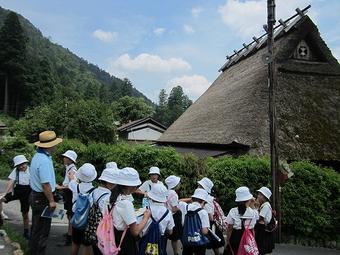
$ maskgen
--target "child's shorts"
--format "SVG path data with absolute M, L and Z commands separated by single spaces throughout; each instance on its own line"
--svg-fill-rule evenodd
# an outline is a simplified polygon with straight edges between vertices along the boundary
M 29 210 L 29 197 L 31 190 L 30 186 L 28 185 L 16 185 L 14 189 L 14 192 L 7 193 L 4 198 L 6 199 L 5 203 L 7 203 L 11 201 L 18 200 L 20 201 L 21 208 L 21 212 L 23 213 L 27 213 Z

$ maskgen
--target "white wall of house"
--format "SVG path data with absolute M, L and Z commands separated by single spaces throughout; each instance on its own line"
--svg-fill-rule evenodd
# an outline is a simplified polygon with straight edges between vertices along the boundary
M 128 133 L 128 140 L 157 140 L 162 134 L 161 132 L 154 130 L 148 127 L 147 128 L 139 129 L 141 130 L 132 131 Z

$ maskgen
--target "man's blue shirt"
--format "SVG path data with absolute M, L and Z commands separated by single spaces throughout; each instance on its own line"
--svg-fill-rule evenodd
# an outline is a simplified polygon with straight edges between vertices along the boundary
M 42 149 L 40 148 L 39 148 L 32 159 L 30 167 L 30 185 L 32 189 L 33 190 L 37 192 L 43 192 L 42 184 L 45 183 L 49 183 L 51 187 L 52 192 L 56 191 L 55 190 L 56 182 L 55 177 L 55 173 L 53 165 L 52 157 Z

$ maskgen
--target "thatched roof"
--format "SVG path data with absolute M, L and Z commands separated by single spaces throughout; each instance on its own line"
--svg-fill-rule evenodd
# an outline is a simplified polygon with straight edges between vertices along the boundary
M 118 131 L 122 132 L 126 131 L 130 131 L 134 129 L 138 126 L 138 127 L 145 124 L 153 124 L 155 128 L 161 132 L 164 132 L 166 129 L 166 127 L 162 124 L 150 117 L 145 117 L 147 118 L 144 118 L 129 122 L 130 123 L 126 123 L 117 128 Z
M 302 16 L 290 23 L 286 29 L 277 30 L 275 40 L 275 57 L 278 71 L 277 102 L 278 135 L 280 158 L 295 159 L 305 158 L 315 160 L 340 160 L 340 154 L 340 131 L 339 127 L 340 121 L 340 66 L 320 36 L 316 27 L 308 16 Z M 229 145 L 233 143 L 250 146 L 250 153 L 263 154 L 269 151 L 267 66 L 262 59 L 267 50 L 265 41 L 259 42 L 259 46 L 228 59 L 227 63 L 221 68 L 222 72 L 205 93 L 176 120 L 161 137 L 158 141 L 161 144 L 204 144 Z M 298 60 L 293 57 L 297 47 L 302 40 L 308 44 L 313 55 L 309 61 Z

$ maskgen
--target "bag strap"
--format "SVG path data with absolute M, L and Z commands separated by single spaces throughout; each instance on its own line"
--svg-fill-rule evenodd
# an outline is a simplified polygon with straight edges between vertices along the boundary
M 93 192 L 94 190 L 95 188 L 96 190 L 96 187 L 92 187 L 91 189 L 86 192 L 86 194 L 89 194 Z
M 104 196 L 110 194 L 108 193 L 104 193 L 97 199 L 96 204 L 98 204 L 99 200 Z
M 152 220 L 158 224 L 168 215 L 169 211 L 168 208 L 166 211 L 158 221 L 155 220 L 152 216 L 151 214 L 151 216 Z
M 77 184 L 77 191 L 78 195 L 80 192 L 79 188 L 79 184 Z
M 126 233 L 128 228 L 130 228 L 128 227 L 126 228 L 124 229 L 126 230 L 124 230 L 122 235 L 121 238 L 119 245 L 117 248 L 119 252 L 121 250 L 121 246 Z
M 19 184 L 19 170 L 17 166 L 16 169 L 16 183 Z

